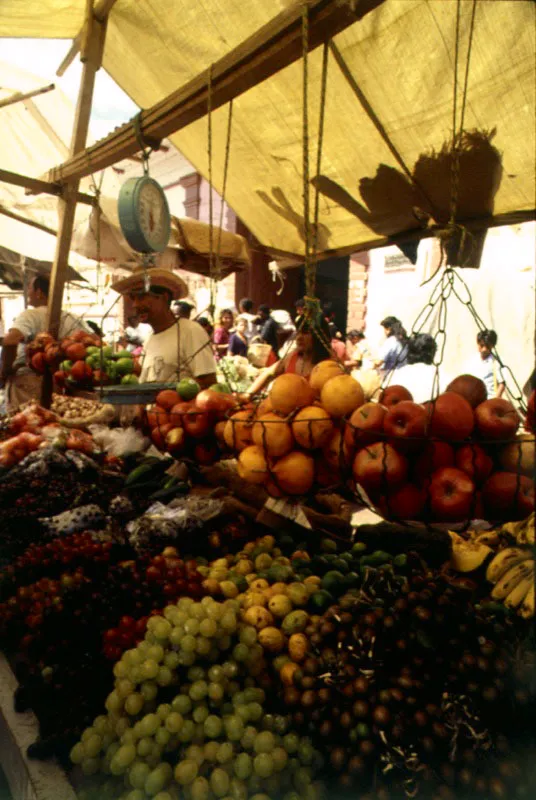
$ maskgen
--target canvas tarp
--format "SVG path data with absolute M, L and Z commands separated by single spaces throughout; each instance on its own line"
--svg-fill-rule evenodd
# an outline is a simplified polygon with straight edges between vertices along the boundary
M 334 38 L 351 77 L 410 173 L 422 153 L 439 150 L 452 133 L 453 71 L 457 3 L 452 0 L 389 0 Z M 186 0 L 116 0 L 109 19 L 103 66 L 138 105 L 146 109 L 203 71 L 285 8 L 296 5 L 297 0 L 197 0 L 193 3 Z M 464 128 L 496 132 L 492 142 L 499 155 L 499 168 L 485 197 L 469 204 L 468 213 L 507 213 L 534 208 L 535 162 L 534 88 L 535 52 L 535 4 L 529 0 L 478 0 L 476 11 Z M 303 253 L 302 174 L 302 66 L 298 61 L 235 99 L 227 197 L 229 204 L 263 244 L 291 253 Z M 344 189 L 356 201 L 353 214 L 325 195 L 321 197 L 319 246 L 322 251 L 359 247 L 415 226 L 413 190 L 404 177 L 403 170 L 332 56 L 329 65 L 322 170 L 324 185 Z M 75 37 L 82 24 L 86 0 L 4 0 L 0 5 L 0 36 Z M 202 119 L 171 136 L 175 145 L 206 178 L 207 174 L 207 122 Z M 311 165 L 315 164 L 321 72 L 321 51 L 313 51 L 309 62 Z M 214 186 L 221 192 L 227 108 L 214 111 Z M 472 0 L 461 0 L 459 104 L 461 100 L 472 7 Z M 422 177 L 434 205 L 448 208 L 449 180 L 430 173 Z

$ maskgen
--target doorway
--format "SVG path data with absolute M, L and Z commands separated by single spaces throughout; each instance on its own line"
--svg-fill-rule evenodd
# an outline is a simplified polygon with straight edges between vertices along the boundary
M 347 256 L 329 258 L 318 262 L 316 278 L 316 295 L 322 304 L 329 302 L 335 315 L 335 324 L 345 339 L 348 313 L 349 265 L 351 259 Z M 301 276 L 301 296 L 305 295 L 305 280 L 303 266 L 300 270 Z

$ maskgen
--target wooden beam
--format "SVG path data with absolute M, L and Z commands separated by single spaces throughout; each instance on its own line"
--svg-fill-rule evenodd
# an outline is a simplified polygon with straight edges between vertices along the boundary
M 61 196 L 63 189 L 62 185 L 57 183 L 52 183 L 16 173 L 0 168 L 0 182 L 3 182 L 23 187 L 33 193 L 44 193 L 56 196 Z M 78 202 L 88 205 L 95 205 L 96 199 L 94 196 L 80 192 L 78 192 L 76 198 Z
M 56 73 L 57 77 L 62 77 L 65 72 L 74 60 L 80 49 L 83 37 L 83 28 L 73 40 L 71 47 L 67 54 L 61 63 Z M 107 18 L 116 0 L 97 0 L 93 11 L 93 15 L 96 20 L 103 23 Z
M 0 204 L 0 214 L 45 232 L 55 236 L 58 232 L 45 225 L 16 213 Z
M 63 293 L 68 267 L 68 259 L 74 222 L 79 184 L 79 178 L 74 178 L 69 181 L 58 201 L 59 223 L 54 260 L 52 265 L 47 315 L 47 330 L 57 339 L 60 325 Z M 102 22 L 92 18 L 91 34 L 87 43 L 86 54 L 87 58 L 83 66 L 80 88 L 76 110 L 71 145 L 71 153 L 75 154 L 84 150 L 87 138 L 96 74 L 101 65 L 106 29 L 106 20 Z M 46 408 L 50 405 L 52 394 L 52 382 L 51 373 L 47 372 L 43 380 L 41 402 Z M 91 3 L 88 8 L 88 22 L 93 12 Z
M 297 3 L 283 11 L 212 66 L 212 105 L 213 111 L 298 60 L 302 57 L 302 3 Z M 153 139 L 161 139 L 183 128 L 206 115 L 208 102 L 208 70 L 204 70 L 201 74 L 150 108 L 142 112 L 141 128 L 144 135 Z M 99 142 L 50 171 L 49 180 L 62 182 L 91 174 L 132 155 L 140 150 L 133 124 L 127 123 Z M 311 50 L 357 21 L 384 2 L 384 0 L 308 0 L 309 12 L 309 45 Z
M 0 108 L 6 107 L 13 104 L 48 92 L 55 89 L 55 84 L 51 84 L 25 93 L 17 92 L 5 99 L 0 101 Z

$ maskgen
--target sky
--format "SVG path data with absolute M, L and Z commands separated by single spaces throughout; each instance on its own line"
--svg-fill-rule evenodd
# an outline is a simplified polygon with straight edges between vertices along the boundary
M 1 39 L 0 58 L 5 62 L 14 64 L 19 68 L 43 78 L 43 85 L 54 83 L 65 93 L 72 102 L 76 103 L 80 82 L 82 67 L 78 55 L 60 79 L 54 74 L 71 46 L 71 40 L 29 39 Z M 132 118 L 139 109 L 107 73 L 102 67 L 97 74 L 90 125 L 92 134 L 95 139 L 102 138 L 116 127 Z

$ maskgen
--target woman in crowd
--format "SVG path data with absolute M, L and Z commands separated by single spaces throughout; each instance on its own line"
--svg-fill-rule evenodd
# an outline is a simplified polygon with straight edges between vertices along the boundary
M 385 341 L 380 349 L 380 358 L 376 362 L 375 366 L 385 374 L 392 370 L 400 368 L 407 362 L 407 348 L 408 336 L 400 320 L 393 316 L 387 316 L 380 324 L 384 329 L 386 337 Z
M 431 400 L 434 394 L 438 394 L 444 389 L 436 379 L 436 368 L 433 364 L 434 357 L 437 349 L 437 343 L 431 335 L 418 333 L 411 336 L 407 346 L 407 363 L 396 372 L 396 384 L 403 386 L 411 392 L 414 402 L 421 403 Z
M 348 359 L 348 355 L 345 343 L 342 339 L 343 338 L 333 322 L 328 322 L 331 341 L 331 347 L 337 358 L 340 361 L 344 364 Z
M 223 309 L 220 313 L 218 321 L 212 337 L 216 359 L 218 360 L 225 356 L 227 352 L 231 335 L 230 331 L 233 327 L 234 323 L 234 317 L 233 312 L 229 309 Z
M 228 355 L 233 356 L 238 356 L 247 357 L 248 349 L 248 340 L 247 336 L 248 326 L 248 320 L 241 316 L 237 316 L 235 324 L 235 332 L 230 336 L 228 348 Z
M 295 340 L 296 347 L 293 351 L 264 371 L 259 375 L 248 390 L 248 396 L 256 394 L 275 378 L 284 373 L 292 373 L 308 378 L 314 366 L 321 361 L 333 358 L 333 352 L 331 348 L 331 339 L 328 324 L 321 314 L 314 321 L 301 317 L 296 320 L 297 330 Z

